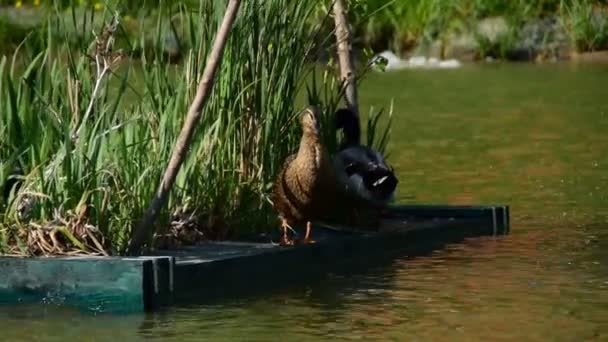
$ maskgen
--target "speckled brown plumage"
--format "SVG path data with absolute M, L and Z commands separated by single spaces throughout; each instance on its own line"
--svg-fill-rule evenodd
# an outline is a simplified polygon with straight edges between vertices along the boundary
M 329 216 L 335 203 L 336 185 L 335 171 L 328 153 L 321 140 L 319 122 L 319 113 L 317 107 L 309 107 L 301 114 L 300 121 L 303 132 L 298 152 L 289 156 L 285 161 L 281 170 L 275 180 L 272 201 L 281 221 L 283 232 L 282 244 L 293 244 L 294 242 L 287 238 L 287 229 L 296 224 L 307 222 L 307 231 L 304 240 L 309 242 L 310 220 L 322 219 Z

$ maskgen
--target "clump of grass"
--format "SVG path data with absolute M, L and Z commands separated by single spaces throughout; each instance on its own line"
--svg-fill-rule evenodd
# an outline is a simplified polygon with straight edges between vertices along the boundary
M 587 0 L 561 0 L 561 16 L 563 25 L 566 27 L 572 42 L 577 51 L 583 52 L 608 49 L 608 10 L 605 6 L 595 5 L 595 1 Z
M 408 0 L 375 1 L 351 1 L 351 17 L 359 45 L 377 50 L 390 49 L 397 52 L 407 52 L 420 45 L 426 45 L 435 41 L 443 42 L 454 34 L 474 34 L 477 23 L 485 18 L 502 17 L 509 23 L 510 29 L 496 40 L 490 41 L 485 37 L 477 36 L 479 55 L 489 55 L 508 58 L 517 41 L 521 41 L 523 27 L 527 24 L 549 17 L 561 17 L 569 34 L 577 49 L 581 51 L 587 51 L 607 48 L 606 19 L 605 0 L 517 0 L 513 1 L 489 0 Z
M 124 44 L 127 56 L 118 63 L 106 63 L 98 57 L 115 56 L 116 50 L 104 56 L 107 42 L 120 36 L 124 28 L 120 23 L 109 38 L 96 41 L 90 33 L 90 26 L 71 36 L 79 22 L 78 15 L 60 15 L 60 3 L 46 20 L 46 27 L 23 43 L 20 59 L 4 57 L 0 63 L 0 188 L 10 179 L 19 179 L 18 185 L 7 190 L 7 199 L 0 199 L 0 252 L 36 254 L 82 252 L 119 254 L 125 250 L 134 223 L 139 219 L 156 189 L 173 147 L 225 8 L 224 1 L 200 1 L 194 9 L 190 2 L 164 3 L 157 12 L 152 39 L 130 39 Z M 296 148 L 300 134 L 294 117 L 302 106 L 295 100 L 316 68 L 309 62 L 319 41 L 329 41 L 319 36 L 319 25 L 310 25 L 318 1 L 273 0 L 243 3 L 227 45 L 214 89 L 207 103 L 188 155 L 177 178 L 166 209 L 161 215 L 157 228 L 157 240 L 165 245 L 194 242 L 202 238 L 221 238 L 275 228 L 275 223 L 268 199 L 273 179 L 284 158 Z M 341 95 L 332 76 L 313 82 L 313 89 L 326 91 L 324 98 L 309 96 L 311 102 L 319 101 L 326 110 L 337 107 Z M 164 35 L 173 31 L 184 44 L 182 64 L 170 64 L 166 55 Z M 99 15 L 107 25 L 117 15 L 107 2 Z M 103 37 L 100 21 L 90 20 L 97 35 Z M 328 131 L 328 145 L 335 146 L 335 132 Z
M 493 40 L 488 37 L 475 33 L 477 43 L 480 57 L 490 57 L 504 59 L 513 58 L 512 53 L 519 39 L 519 30 L 512 25 L 508 27 L 507 31 L 499 35 Z
M 389 48 L 400 52 L 408 50 L 415 46 L 423 40 L 429 40 L 431 36 L 437 36 L 438 32 L 447 32 L 454 16 L 453 10 L 456 8 L 453 1 L 420 0 L 406 1 L 393 0 L 388 2 L 384 1 L 377 1 L 357 2 L 351 7 L 353 15 L 351 15 L 355 28 L 356 35 L 363 38 L 364 42 L 373 47 L 379 43 L 388 45 Z

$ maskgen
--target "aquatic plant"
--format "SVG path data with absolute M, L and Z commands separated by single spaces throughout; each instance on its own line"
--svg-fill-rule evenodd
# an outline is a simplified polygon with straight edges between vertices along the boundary
M 153 41 L 141 38 L 128 40 L 125 50 L 109 49 L 117 39 L 125 39 L 123 23 L 119 21 L 112 35 L 104 38 L 102 25 L 93 25 L 97 38 L 91 32 L 91 24 L 80 25 L 75 10 L 62 15 L 58 5 L 45 21 L 45 29 L 31 35 L 12 59 L 2 58 L 0 65 L 0 188 L 10 179 L 17 179 L 19 186 L 10 188 L 8 197 L 0 200 L 0 253 L 34 254 L 79 252 L 120 253 L 124 251 L 134 223 L 140 218 L 157 186 L 184 118 L 225 7 L 224 1 L 204 1 L 195 8 L 187 2 L 161 3 L 157 10 Z M 229 39 L 213 92 L 207 103 L 192 145 L 158 225 L 156 240 L 162 246 L 187 243 L 203 238 L 221 238 L 275 226 L 268 201 L 271 182 L 286 155 L 296 146 L 299 135 L 294 116 L 304 103 L 295 99 L 308 88 L 309 100 L 330 111 L 339 101 L 339 85 L 332 76 L 310 81 L 316 66 L 309 63 L 320 42 L 329 42 L 309 20 L 317 5 L 316 1 L 273 1 L 243 3 L 234 29 Z M 171 64 L 165 52 L 166 34 L 172 32 L 182 45 L 182 64 Z M 119 17 L 107 2 L 101 15 L 106 24 Z M 79 28 L 77 44 L 70 44 L 70 32 Z M 100 54 L 100 48 L 106 48 L 107 55 Z M 326 95 L 314 97 L 324 89 Z
M 351 1 L 350 12 L 352 22 L 359 45 L 370 47 L 376 50 L 390 49 L 396 52 L 403 52 L 434 41 L 445 41 L 451 34 L 474 33 L 476 24 L 483 19 L 493 17 L 502 17 L 509 23 L 510 29 L 497 41 L 487 41 L 477 35 L 479 55 L 489 54 L 505 57 L 514 48 L 514 44 L 526 23 L 552 16 L 561 18 L 566 23 L 565 27 L 578 50 L 590 50 L 606 48 L 606 0 L 517 0 L 513 1 L 493 0 L 426 0 L 358 1 Z
M 570 36 L 572 43 L 577 51 L 581 52 L 608 49 L 608 7 L 595 6 L 595 1 L 587 0 L 562 0 L 560 10 L 562 22 Z

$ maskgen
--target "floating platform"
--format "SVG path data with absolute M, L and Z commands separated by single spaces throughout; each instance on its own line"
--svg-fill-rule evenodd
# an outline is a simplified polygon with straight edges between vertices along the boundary
M 314 244 L 283 247 L 269 242 L 208 242 L 182 249 L 156 251 L 154 255 L 138 257 L 48 257 L 34 258 L 0 257 L 0 305 L 13 305 L 20 302 L 35 303 L 50 303 L 74 306 L 88 311 L 122 313 L 148 311 L 168 305 L 184 302 L 211 300 L 276 285 L 278 279 L 283 287 L 288 281 L 298 281 L 349 263 L 361 263 L 371 258 L 387 254 L 413 256 L 425 254 L 471 237 L 504 235 L 510 233 L 509 206 L 408 206 L 394 206 L 385 214 L 380 231 L 353 232 L 317 225 L 313 228 Z

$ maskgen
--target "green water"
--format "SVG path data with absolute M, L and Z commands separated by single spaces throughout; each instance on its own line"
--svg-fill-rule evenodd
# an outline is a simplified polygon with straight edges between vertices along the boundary
M 388 106 L 394 98 L 395 111 L 390 160 L 400 174 L 399 197 L 401 202 L 468 204 L 475 203 L 506 203 L 511 205 L 512 234 L 506 237 L 473 239 L 427 256 L 413 259 L 393 258 L 353 271 L 338 272 L 266 293 L 200 305 L 185 305 L 154 314 L 122 316 L 86 315 L 61 307 L 0 306 L 0 340 L 137 340 L 156 339 L 177 341 L 212 340 L 434 340 L 492 340 L 561 341 L 608 340 L 608 67 L 559 65 L 492 65 L 445 71 L 412 71 L 371 75 L 360 91 L 362 105 Z

